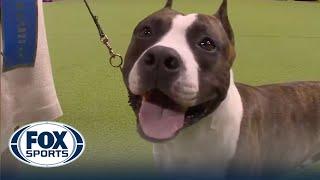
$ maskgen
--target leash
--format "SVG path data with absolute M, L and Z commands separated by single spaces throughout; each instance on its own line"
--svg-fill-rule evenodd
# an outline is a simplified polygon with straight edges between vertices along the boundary
M 110 43 L 110 39 L 108 37 L 104 32 L 98 20 L 98 16 L 95 16 L 92 11 L 87 1 L 88 0 L 84 0 L 84 2 L 95 24 L 98 30 L 99 36 L 100 36 L 100 40 L 107 48 L 110 56 L 109 61 L 109 63 L 112 67 L 117 68 L 121 68 L 123 64 L 123 57 L 119 54 L 115 52 L 114 51 Z

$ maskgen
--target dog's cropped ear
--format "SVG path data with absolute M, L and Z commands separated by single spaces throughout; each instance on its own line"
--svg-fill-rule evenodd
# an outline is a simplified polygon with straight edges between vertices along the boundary
M 228 4 L 227 0 L 223 0 L 223 1 L 219 9 L 214 16 L 218 18 L 223 26 L 223 27 L 229 38 L 229 39 L 234 46 L 235 43 L 234 38 L 234 34 L 228 16 Z
M 171 9 L 172 8 L 173 0 L 167 0 L 167 1 L 164 8 L 170 8 Z

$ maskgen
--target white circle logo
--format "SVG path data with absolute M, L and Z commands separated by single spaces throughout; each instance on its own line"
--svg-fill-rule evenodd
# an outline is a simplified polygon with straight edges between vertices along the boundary
M 65 124 L 54 122 L 39 122 L 31 124 L 25 126 L 16 131 L 12 136 L 9 143 L 10 150 L 13 155 L 19 160 L 24 163 L 32 166 L 49 168 L 62 166 L 70 163 L 76 160 L 83 152 L 85 148 L 85 142 L 83 136 L 75 129 Z

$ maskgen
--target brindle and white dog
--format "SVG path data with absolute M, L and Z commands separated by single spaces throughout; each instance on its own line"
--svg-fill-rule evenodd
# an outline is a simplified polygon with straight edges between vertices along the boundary
M 128 49 L 123 70 L 124 80 L 129 92 L 130 102 L 138 119 L 137 123 L 139 133 L 146 139 L 154 143 L 154 157 L 157 164 L 162 170 L 206 171 L 221 173 L 225 173 L 228 168 L 256 173 L 262 170 L 285 170 L 298 167 L 314 160 L 320 151 L 320 82 L 299 82 L 268 85 L 255 87 L 234 82 L 233 74 L 231 69 L 236 56 L 234 34 L 228 19 L 227 10 L 227 0 L 224 0 L 216 15 L 192 14 L 185 15 L 172 9 L 172 1 L 168 0 L 166 7 L 149 16 L 138 24 L 134 31 L 131 44 Z

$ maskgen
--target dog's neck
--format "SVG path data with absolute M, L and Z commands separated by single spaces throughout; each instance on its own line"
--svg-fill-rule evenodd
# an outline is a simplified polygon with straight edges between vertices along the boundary
M 177 167 L 182 167 L 182 169 L 195 170 L 206 168 L 207 169 L 224 171 L 227 166 L 229 161 L 232 159 L 235 153 L 240 132 L 240 126 L 243 115 L 243 107 L 240 95 L 234 82 L 233 73 L 231 70 L 230 79 L 230 84 L 226 98 L 224 100 L 215 111 L 208 116 L 199 121 L 198 123 L 184 130 L 174 139 L 166 143 L 154 145 L 154 155 L 156 163 L 160 169 L 172 171 Z

